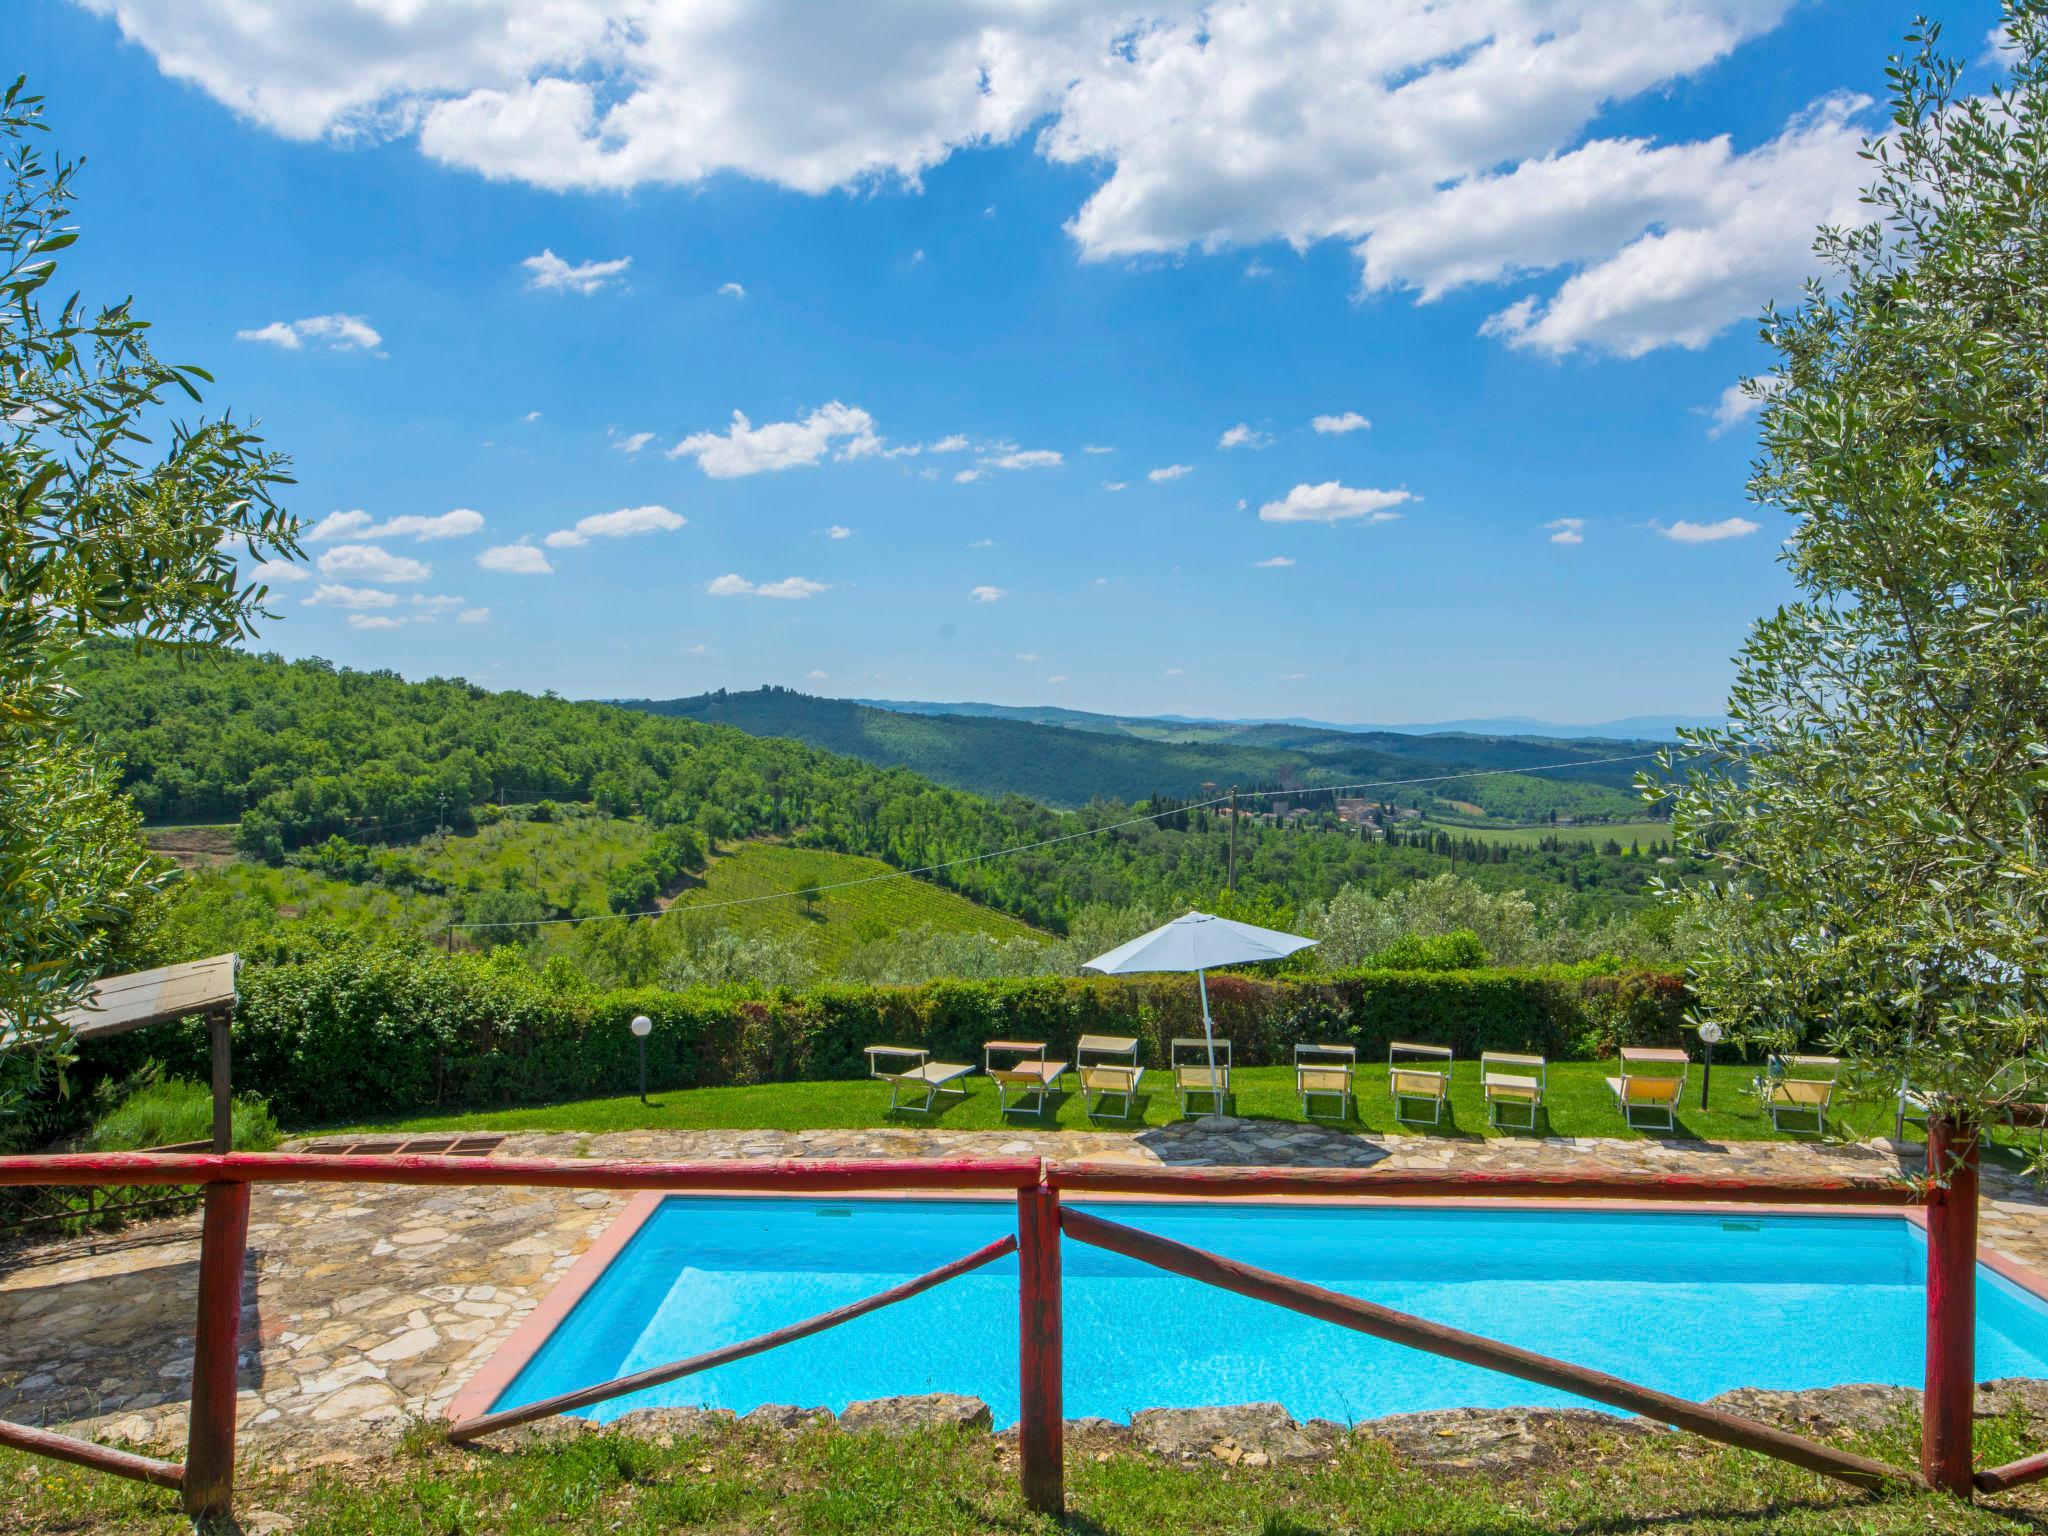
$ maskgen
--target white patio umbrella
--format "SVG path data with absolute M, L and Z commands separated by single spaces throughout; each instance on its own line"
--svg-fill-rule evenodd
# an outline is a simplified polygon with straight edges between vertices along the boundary
M 1208 968 L 1278 959 L 1317 943 L 1312 939 L 1192 911 L 1085 963 L 1083 969 L 1109 974 L 1194 971 L 1198 977 L 1209 1068 L 1213 1085 L 1215 1069 L 1213 1029 L 1204 975 Z

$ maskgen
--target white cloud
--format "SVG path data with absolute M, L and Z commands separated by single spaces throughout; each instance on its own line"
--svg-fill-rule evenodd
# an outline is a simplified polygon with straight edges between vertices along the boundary
M 1102 488 L 1108 492 L 1119 492 L 1127 488 L 1127 482 L 1117 481 L 1105 481 Z
M 282 583 L 302 583 L 310 579 L 310 574 L 306 568 L 294 562 L 273 560 L 260 562 L 248 572 L 250 580 L 270 585 Z
M 728 281 L 721 284 L 717 291 L 718 295 L 738 299 L 745 298 L 746 290 L 743 285 L 736 281 Z
M 683 649 L 685 654 L 694 655 L 702 655 L 708 653 L 709 646 L 701 641 Z
M 970 445 L 967 437 L 960 434 L 952 434 L 928 445 L 928 451 L 934 454 L 943 454 L 966 450 Z
M 1331 481 L 1313 485 L 1297 483 L 1283 500 L 1263 503 L 1258 514 L 1262 521 L 1283 523 L 1304 522 L 1334 523 L 1350 519 L 1363 519 L 1374 523 L 1394 520 L 1401 515 L 1388 509 L 1420 499 L 1405 490 L 1355 489 Z
M 807 681 L 821 681 L 828 680 L 828 674 L 822 670 L 814 669 L 805 674 Z
M 397 605 L 398 599 L 395 594 L 377 589 L 352 587 L 344 584 L 321 584 L 306 601 L 306 606 L 322 606 L 356 610 L 389 608 Z
M 1714 438 L 1720 437 L 1760 410 L 1765 403 L 1783 387 L 1783 377 L 1776 375 L 1763 375 L 1752 381 L 1739 381 L 1724 389 L 1713 406 L 1704 411 L 1711 419 L 1708 435 Z M 1751 393 L 1750 383 L 1755 385 L 1758 393 Z
M 1070 680 L 1069 676 L 1064 674 L 1057 674 L 1048 677 L 1046 680 L 1047 684 L 1052 685 L 1064 684 Z
M 657 503 L 644 506 L 620 509 L 609 513 L 588 515 L 578 520 L 574 527 L 549 533 L 543 541 L 548 548 L 580 548 L 592 538 L 621 538 L 659 531 L 672 531 L 686 525 L 686 518 Z
M 1653 525 L 1665 538 L 1684 543 L 1708 543 L 1747 536 L 1758 531 L 1760 524 L 1737 515 L 1709 523 L 1699 523 L 1681 519 L 1664 528 Z
M 965 484 L 970 484 L 984 478 L 985 471 L 978 469 L 970 469 L 956 472 L 953 477 L 954 483 Z
M 482 569 L 503 574 L 532 575 L 551 575 L 555 568 L 540 548 L 525 542 L 491 547 L 481 552 L 476 558 L 476 564 Z
M 1569 546 L 1582 544 L 1585 520 L 1577 517 L 1564 517 L 1547 522 L 1542 526 L 1547 530 L 1553 530 L 1549 543 Z
M 1340 435 L 1370 428 L 1371 422 L 1358 412 L 1349 411 L 1339 414 L 1325 414 L 1314 416 L 1311 424 L 1315 433 L 1327 435 Z
M 1061 466 L 1065 462 L 1060 452 L 1052 450 L 1019 450 L 1011 449 L 993 457 L 982 459 L 982 463 L 998 469 L 1015 470 Z
M 407 620 L 382 614 L 368 614 L 357 612 L 352 612 L 346 615 L 346 621 L 350 627 L 359 630 L 389 630 L 401 627 Z
M 362 540 L 410 536 L 421 542 L 465 536 L 481 531 L 485 524 L 482 514 L 470 509 L 457 509 L 435 516 L 404 515 L 379 523 L 367 512 L 356 509 L 332 512 L 320 520 L 306 535 L 307 542 L 327 542 L 342 538 Z
M 1305 672 L 1297 671 L 1277 674 L 1277 680 L 1286 681 L 1304 680 L 1307 676 Z
M 333 351 L 364 351 L 381 357 L 382 336 L 362 316 L 334 313 L 287 322 L 273 322 L 257 329 L 241 330 L 236 333 L 239 340 L 271 344 L 290 351 L 300 351 L 310 342 Z
M 458 616 L 458 622 L 464 624 L 479 624 L 488 622 L 491 616 L 491 609 L 487 607 L 474 607 L 462 610 Z
M 523 423 L 531 424 L 542 420 L 543 413 L 536 409 L 525 412 L 521 419 Z
M 1164 675 L 1171 677 L 1177 677 L 1184 674 L 1184 668 L 1176 666 L 1164 669 Z
M 1015 659 L 1021 663 L 1035 663 L 1040 660 L 1040 656 L 1036 653 L 1025 652 L 1027 653 L 1019 653 Z
M 1219 448 L 1230 449 L 1241 447 L 1261 448 L 1273 441 L 1270 435 L 1250 428 L 1247 424 L 1240 422 L 1222 433 L 1218 441 Z
M 460 596 L 443 594 L 413 594 L 408 601 L 415 608 L 437 613 L 461 607 L 466 603 L 466 599 Z
M 615 450 L 631 455 L 636 455 L 645 449 L 656 435 L 653 431 L 642 431 L 615 437 L 611 445 Z
M 1118 451 L 1115 447 L 1090 443 L 1083 445 L 1083 453 L 1097 455 L 1111 454 Z
M 1374 5 L 1204 0 L 987 0 L 972 6 L 818 7 L 794 30 L 776 8 L 639 0 L 467 0 L 455 7 L 386 0 L 249 0 L 203 8 L 178 0 L 82 0 L 155 56 L 158 66 L 273 131 L 294 138 L 411 139 L 428 158 L 490 178 L 566 191 L 702 184 L 727 174 L 805 192 L 910 187 L 959 149 L 1032 139 L 1041 156 L 1089 170 L 1094 188 L 1065 226 L 1087 260 L 1339 241 L 1356 253 L 1364 286 L 1426 293 L 1543 270 L 1585 285 L 1560 307 L 1520 310 L 1522 345 L 1627 349 L 1690 339 L 1750 313 L 1811 261 L 1789 256 L 1861 174 L 1829 154 L 1806 162 L 1787 152 L 1802 120 L 1760 148 L 1736 155 L 1717 140 L 1668 144 L 1599 137 L 1601 114 L 1674 89 L 1779 24 L 1793 0 L 1378 0 Z M 1618 252 L 1646 239 L 1695 247 L 1640 254 L 1622 269 L 1604 270 Z
M 970 600 L 985 604 L 998 602 L 1007 595 L 1004 588 L 988 585 L 980 585 L 971 589 L 969 593 Z
M 1288 568 L 1293 566 L 1297 563 L 1293 558 L 1285 556 L 1277 556 L 1255 562 L 1255 568 L 1268 569 Z
M 1148 473 L 1148 479 L 1156 483 L 1170 482 L 1183 477 L 1193 472 L 1193 466 L 1178 463 L 1151 469 Z
M 772 422 L 754 428 L 744 414 L 735 410 L 730 428 L 724 433 L 701 432 L 687 436 L 668 451 L 671 458 L 692 457 L 711 478 L 730 478 L 817 464 L 839 443 L 837 456 L 844 459 L 863 457 L 881 450 L 881 440 L 874 434 L 872 417 L 866 411 L 834 400 L 798 421 Z
M 317 565 L 321 576 L 348 577 L 378 582 L 406 584 L 425 580 L 431 573 L 431 565 L 407 557 L 397 556 L 378 546 L 366 544 L 343 544 L 326 551 L 318 558 Z
M 844 525 L 833 525 L 826 530 L 828 538 L 837 541 L 852 537 L 854 530 Z
M 534 290 L 566 292 L 589 295 L 620 283 L 632 260 L 631 256 L 603 261 L 589 261 L 574 265 L 555 255 L 551 249 L 545 249 L 538 255 L 526 258 L 519 264 L 528 272 L 527 287 Z
M 772 582 L 756 584 L 736 574 L 726 574 L 707 583 L 706 590 L 709 595 L 724 597 L 741 596 L 788 600 L 806 599 L 830 590 L 829 585 L 801 577 L 791 576 Z

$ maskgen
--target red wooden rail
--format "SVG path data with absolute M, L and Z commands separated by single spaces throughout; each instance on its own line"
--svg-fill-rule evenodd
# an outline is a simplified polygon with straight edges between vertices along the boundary
M 776 1330 L 688 1358 L 516 1407 L 475 1417 L 449 1429 L 448 1438 L 460 1444 L 497 1430 L 514 1427 L 670 1382 L 806 1338 L 914 1296 L 1016 1251 L 1019 1245 L 1015 1236 L 1006 1236 L 945 1265 L 877 1293 Z
M 1090 1240 L 1130 1230 L 1060 1208 L 1061 1191 L 1155 1193 L 1211 1197 L 1323 1196 L 1599 1199 L 1897 1207 L 1923 1199 L 1911 1185 L 1879 1179 L 1741 1180 L 1621 1174 L 1570 1175 L 1272 1169 L 1156 1169 L 1090 1162 L 1055 1164 L 1034 1159 L 645 1162 L 280 1154 L 106 1154 L 0 1158 L 0 1184 L 200 1184 L 206 1186 L 190 1434 L 184 1467 L 1 1421 L 0 1443 L 181 1490 L 187 1510 L 204 1519 L 227 1516 L 231 1505 L 239 1331 L 251 1183 L 314 1182 L 675 1191 L 1014 1190 L 1018 1201 L 1018 1233 L 991 1248 L 1018 1251 L 1020 1274 L 1020 1476 L 1030 1506 L 1056 1514 L 1063 1509 L 1060 1231 Z M 1926 1483 L 1964 1497 L 2048 1476 L 2048 1455 L 1971 1476 L 1969 1432 L 1974 1387 L 1975 1141 L 1933 1124 L 1929 1166 L 1947 1178 L 1928 1192 L 1928 1352 L 1921 1471 Z M 1408 1329 L 1416 1346 L 1503 1370 L 1512 1354 L 1527 1379 L 1552 1380 L 1586 1395 L 1591 1372 L 1187 1249 L 1136 1233 L 1154 1255 L 1176 1248 L 1213 1274 L 1288 1290 L 1298 1310 L 1326 1306 L 1344 1312 L 1331 1321 Z M 1858 1460 L 1760 1425 L 1756 1449 L 1842 1477 L 1911 1481 L 1911 1474 Z M 1610 1377 L 1606 1400 L 1707 1434 L 1729 1416 Z M 712 1354 L 728 1360 L 846 1318 L 826 1315 Z M 909 1292 L 899 1287 L 854 1306 L 883 1305 Z M 958 1266 L 997 1257 L 986 1248 Z M 955 1268 L 907 1284 L 937 1283 Z

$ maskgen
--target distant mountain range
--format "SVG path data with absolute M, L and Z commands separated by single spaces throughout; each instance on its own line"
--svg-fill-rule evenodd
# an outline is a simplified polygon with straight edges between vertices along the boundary
M 1160 794 L 1190 800 L 1223 788 L 1300 790 L 1339 786 L 1450 817 L 1530 822 L 1551 814 L 1607 819 L 1640 816 L 1643 808 L 1630 785 L 1657 742 L 1596 737 L 1561 739 L 1534 733 L 1422 733 L 1277 721 L 1245 722 L 1111 716 L 1054 708 L 876 702 L 822 698 L 773 687 L 741 692 L 726 690 L 674 700 L 615 700 L 629 708 L 734 727 L 753 735 L 791 738 L 878 764 L 908 768 L 946 785 L 985 795 L 1018 794 L 1048 805 L 1072 807 L 1100 798 L 1131 802 Z M 1542 776 L 1501 774 L 1500 769 L 1546 768 Z
M 1589 724 L 1565 724 L 1518 716 L 1479 718 L 1428 723 L 1384 724 L 1331 722 L 1307 717 L 1208 717 L 1171 714 L 1152 716 L 1113 716 L 1073 710 L 1055 706 L 1008 706 L 975 702 L 946 702 L 858 699 L 849 702 L 900 713 L 1008 718 L 1087 729 L 1118 729 L 1133 723 L 1235 726 L 1280 725 L 1357 734 L 1439 735 L 1444 734 L 1521 737 L 1567 740 L 1603 739 L 1627 742 L 1675 740 L 1678 729 L 1724 725 L 1724 715 L 1640 715 Z

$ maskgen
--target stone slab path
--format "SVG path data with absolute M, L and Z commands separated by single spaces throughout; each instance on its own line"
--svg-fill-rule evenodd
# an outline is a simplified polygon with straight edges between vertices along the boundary
M 312 1184 L 259 1186 L 253 1196 L 240 1404 L 245 1442 L 290 1465 L 353 1458 L 349 1446 L 390 1435 L 410 1417 L 437 1415 L 625 1205 L 625 1195 L 565 1190 L 424 1188 Z M 1043 1156 L 1155 1164 L 1648 1171 L 1768 1177 L 1913 1172 L 1885 1142 L 1861 1146 L 1353 1135 L 1313 1126 L 1208 1121 L 1137 1132 L 958 1132 L 906 1129 L 815 1132 L 655 1132 L 513 1135 L 500 1155 L 653 1159 Z M 0 1417 L 146 1445 L 181 1446 L 190 1369 L 198 1255 L 197 1216 L 182 1216 L 102 1237 L 0 1250 Z M 2048 1274 L 2048 1196 L 2004 1174 L 1986 1174 L 1985 1240 L 2014 1259 Z

